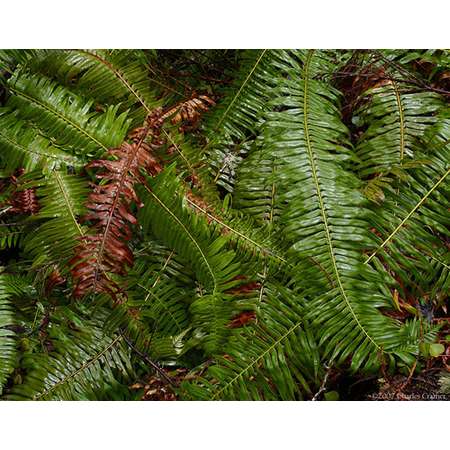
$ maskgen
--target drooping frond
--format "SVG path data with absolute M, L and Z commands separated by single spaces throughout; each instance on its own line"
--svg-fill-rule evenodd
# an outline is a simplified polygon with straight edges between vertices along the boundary
M 50 170 L 59 168 L 63 165 L 68 165 L 79 166 L 80 162 L 78 158 L 65 151 L 42 133 L 39 129 L 22 120 L 16 112 L 12 112 L 10 108 L 0 108 L 0 144 L 1 154 L 0 158 L 3 166 L 6 173 L 11 174 L 16 170 L 20 168 L 30 171 L 39 168 Z
M 8 87 L 12 94 L 9 99 L 7 105 L 19 111 L 20 116 L 35 123 L 62 146 L 70 149 L 76 155 L 84 158 L 101 155 L 110 147 L 116 146 L 122 142 L 129 128 L 130 122 L 125 113 L 118 114 L 118 106 L 110 107 L 103 113 L 96 112 L 93 108 L 93 101 L 88 101 L 48 78 L 40 75 L 22 73 L 18 72 L 9 80 Z
M 161 167 L 153 155 L 151 146 L 143 141 L 152 130 L 152 139 L 157 137 L 157 133 L 162 123 L 160 119 L 160 111 L 153 114 L 149 116 L 147 125 L 142 134 L 136 137 L 135 141 L 131 144 L 124 142 L 120 147 L 109 150 L 107 160 L 94 160 L 85 167 L 89 169 L 94 168 L 100 169 L 96 174 L 97 179 L 102 180 L 89 195 L 87 207 L 90 211 L 82 220 L 94 223 L 93 232 L 82 237 L 71 261 L 71 271 L 76 284 L 74 291 L 75 296 L 80 297 L 92 292 L 108 292 L 113 295 L 120 290 L 114 281 L 110 279 L 111 274 L 126 275 L 125 267 L 132 265 L 133 258 L 132 253 L 127 244 L 132 235 L 130 225 L 134 225 L 138 222 L 131 211 L 132 205 L 139 203 L 133 186 L 141 180 L 140 173 L 141 169 L 149 174 L 154 175 L 161 171 Z

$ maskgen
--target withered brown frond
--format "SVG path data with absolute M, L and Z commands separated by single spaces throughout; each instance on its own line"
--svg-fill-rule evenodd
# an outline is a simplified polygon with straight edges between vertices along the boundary
M 9 211 L 10 213 L 19 214 L 28 214 L 32 215 L 37 213 L 40 208 L 36 194 L 35 188 L 29 188 L 22 191 L 15 192 L 10 202 L 12 207 Z
M 182 102 L 169 109 L 162 117 L 164 119 L 171 118 L 171 123 L 174 125 L 183 122 L 183 124 L 180 128 L 180 132 L 183 132 L 191 130 L 197 127 L 202 113 L 208 111 L 210 107 L 215 105 L 215 101 L 206 95 L 197 95 L 195 92 L 190 99 Z
M 13 207 L 9 209 L 9 213 L 14 214 L 21 214 L 32 215 L 37 214 L 40 208 L 35 188 L 29 188 L 22 190 L 17 190 L 18 182 L 18 178 L 26 172 L 23 168 L 19 168 L 10 178 L 10 182 L 14 189 L 9 203 Z
M 75 251 L 75 255 L 70 262 L 72 276 L 75 282 L 74 297 L 81 297 L 89 293 L 105 292 L 116 298 L 121 289 L 111 278 L 111 274 L 125 275 L 127 267 L 133 265 L 133 255 L 128 246 L 132 233 L 130 226 L 138 223 L 131 211 L 133 204 L 139 206 L 139 200 L 134 189 L 135 183 L 141 181 L 140 170 L 142 169 L 153 176 L 161 171 L 161 167 L 151 151 L 161 144 L 160 131 L 163 122 L 160 108 L 149 115 L 146 127 L 135 130 L 130 134 L 131 143 L 124 142 L 119 148 L 110 149 L 107 153 L 107 159 L 96 160 L 86 165 L 87 169 L 97 169 L 96 178 L 101 182 L 95 185 L 88 198 L 87 207 L 89 211 L 82 220 L 92 224 L 92 233 L 82 237 Z M 150 143 L 143 142 L 148 136 Z

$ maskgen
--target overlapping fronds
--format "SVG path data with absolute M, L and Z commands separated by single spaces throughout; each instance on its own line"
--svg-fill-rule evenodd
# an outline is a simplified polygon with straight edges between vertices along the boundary
M 379 289 L 380 280 L 376 273 L 364 264 L 363 250 L 375 246 L 369 232 L 370 223 L 363 196 L 358 191 L 359 181 L 345 166 L 354 158 L 349 147 L 348 132 L 340 120 L 338 108 L 339 94 L 316 77 L 328 70 L 329 62 L 325 55 L 309 52 L 297 54 L 303 65 L 288 73 L 288 78 L 279 80 L 272 103 L 276 112 L 270 113 L 264 127 L 263 157 L 276 162 L 279 168 L 279 181 L 277 185 L 280 228 L 291 243 L 291 252 L 299 261 L 295 278 L 309 300 L 307 317 L 318 330 L 319 342 L 330 359 L 342 362 L 351 356 L 353 369 L 379 366 L 378 353 L 393 349 L 400 344 L 398 325 L 380 313 L 377 308 L 388 303 Z
M 389 376 L 400 372 L 412 379 L 413 372 L 446 360 L 444 355 L 430 359 L 431 344 L 439 352 L 446 341 L 450 275 L 448 199 L 450 123 L 448 108 L 448 53 L 441 51 L 344 50 L 167 51 L 87 50 L 0 50 L 0 262 L 4 269 L 0 275 L 0 399 L 106 400 L 140 398 L 151 385 L 152 397 L 188 399 L 215 400 L 316 400 L 349 373 Z
M 224 292 L 235 285 L 234 277 L 239 275 L 239 264 L 235 259 L 235 252 L 223 249 L 227 241 L 225 237 L 215 235 L 208 229 L 207 222 L 204 218 L 189 211 L 182 201 L 183 197 L 180 186 L 172 167 L 154 179 L 147 179 L 148 186 L 141 187 L 139 191 L 141 199 L 144 205 L 139 214 L 139 219 L 144 229 L 150 228 L 157 237 L 189 262 L 193 269 L 196 277 L 200 284 L 198 294 L 190 306 L 190 311 L 193 317 L 193 326 L 206 335 L 204 341 L 205 350 L 209 353 L 217 352 L 228 333 L 226 325 L 233 311 L 232 297 Z
M 187 397 L 205 400 L 295 400 L 311 397 L 320 383 L 323 370 L 320 364 L 320 353 L 310 328 L 303 318 L 304 303 L 290 290 L 280 285 L 265 282 L 257 293 L 257 321 L 236 330 L 224 350 L 224 355 L 218 358 L 208 369 L 206 375 L 199 377 L 194 373 L 190 377 L 196 381 L 182 385 Z
M 182 272 L 188 272 L 183 260 L 174 251 L 163 247 L 155 241 L 147 251 L 145 255 L 140 256 L 134 267 L 132 275 L 134 291 L 127 305 L 136 310 L 139 315 L 151 324 L 153 332 L 168 336 L 174 336 L 185 331 L 190 325 L 188 307 L 195 294 L 195 285 L 192 279 L 192 274 Z
M 243 61 L 231 86 L 223 90 L 224 99 L 220 102 L 206 121 L 205 132 L 208 141 L 205 149 L 209 165 L 214 177 L 214 182 L 232 192 L 235 176 L 235 172 L 243 157 L 249 152 L 251 144 L 256 136 L 256 131 L 263 113 L 267 108 L 270 92 L 284 52 L 271 50 L 261 50 L 259 51 L 248 51 L 243 57 Z
M 130 352 L 121 335 L 108 335 L 103 332 L 103 321 L 108 313 L 103 310 L 91 311 L 91 317 L 87 318 L 87 312 L 74 311 L 74 309 L 61 308 L 48 318 L 54 324 L 43 332 L 47 351 L 36 353 L 26 352 L 23 356 L 20 364 L 25 373 L 21 383 L 16 384 L 6 398 L 13 400 L 43 400 L 47 399 L 60 400 L 100 400 L 113 397 L 120 387 L 122 382 L 126 383 L 130 378 L 133 372 L 130 360 Z
M 39 51 L 38 55 L 28 61 L 27 66 L 33 69 L 56 79 L 61 83 L 72 88 L 83 95 L 96 101 L 101 105 L 116 104 L 120 103 L 123 110 L 128 109 L 132 110 L 131 116 L 135 125 L 140 124 L 151 111 L 168 101 L 167 94 L 174 94 L 161 78 L 151 75 L 146 56 L 142 50 L 109 50 L 73 49 L 75 50 Z M 183 93 L 179 93 L 176 98 L 181 98 Z
M 447 243 L 449 238 L 448 200 L 449 196 L 448 184 L 450 152 L 450 122 L 448 118 L 440 116 L 437 124 L 430 129 L 416 146 L 416 152 L 424 162 L 419 166 L 408 171 L 403 183 L 397 185 L 395 190 L 389 191 L 384 202 L 378 207 L 374 208 L 373 224 L 378 246 L 368 256 L 367 262 L 387 267 L 401 298 L 410 303 L 419 303 L 419 299 L 430 301 L 439 297 L 439 303 L 443 303 L 448 295 L 448 282 L 449 272 Z

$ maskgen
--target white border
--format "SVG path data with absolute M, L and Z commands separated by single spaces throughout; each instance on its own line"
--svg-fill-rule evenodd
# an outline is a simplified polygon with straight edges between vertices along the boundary
M 413 0 L 378 0 L 374 1 L 354 0 L 175 0 L 158 1 L 145 0 L 81 0 L 61 2 L 54 0 L 25 1 L 21 0 L 4 0 L 0 9 L 0 48 L 72 48 L 77 47 L 106 48 L 446 48 L 450 47 L 448 28 L 450 2 L 443 0 L 428 2 Z
M 2 448 L 9 449 L 94 449 L 122 450 L 147 448 L 252 450 L 273 449 L 287 450 L 291 448 L 380 450 L 380 448 L 395 449 L 443 448 L 447 440 L 448 410 L 444 402 L 205 402 L 40 402 L 31 403 L 11 402 L 0 404 L 0 444 Z

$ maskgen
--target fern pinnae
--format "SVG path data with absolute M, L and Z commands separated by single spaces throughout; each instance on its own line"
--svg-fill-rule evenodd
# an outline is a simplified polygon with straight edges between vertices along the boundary
M 120 70 L 115 68 L 112 63 L 103 58 L 99 54 L 86 50 L 79 50 L 79 52 L 88 56 L 95 59 L 108 68 L 120 81 L 125 87 L 136 99 L 146 110 L 148 114 L 153 110 L 147 105 L 142 97 L 132 86 L 121 72 Z
M 304 103 L 303 107 L 304 117 L 304 125 L 306 142 L 314 183 L 315 185 L 324 226 L 327 238 L 327 241 L 335 275 L 340 290 L 350 311 L 358 326 L 370 341 L 379 349 L 381 348 L 368 333 L 359 320 L 347 296 L 346 290 L 344 288 L 337 265 L 330 233 L 326 211 L 324 205 L 320 186 L 317 174 L 317 170 L 312 149 L 308 125 L 308 96 L 309 88 L 308 84 L 309 74 L 309 67 L 310 61 L 313 55 L 313 51 L 309 51 L 305 64 L 304 73 Z
M 265 49 L 263 50 L 262 50 L 260 55 L 253 66 L 245 79 L 237 92 L 229 104 L 219 120 L 215 128 L 216 132 L 218 130 L 228 114 L 230 110 L 234 104 L 251 77 L 255 71 L 260 62 L 266 53 L 268 51 Z
M 209 262 L 203 250 L 197 241 L 191 233 L 178 217 L 174 214 L 158 196 L 145 185 L 142 186 L 154 200 L 158 203 L 160 207 L 164 209 L 167 214 L 182 228 L 185 234 L 188 238 L 198 250 L 206 266 L 213 281 L 213 293 L 215 293 L 217 289 L 218 284 L 216 279 L 215 274 L 211 267 Z
M 87 361 L 73 371 L 69 373 L 50 387 L 34 395 L 33 396 L 32 400 L 36 401 L 48 395 L 70 381 L 75 378 L 94 364 L 111 349 L 117 344 L 118 344 L 123 337 L 122 335 L 118 335 L 116 338 L 103 349 L 98 352 L 94 355 Z
M 433 192 L 434 192 L 450 173 L 450 169 L 448 169 L 439 179 L 417 203 L 391 233 L 373 253 L 367 258 L 366 263 L 367 265 L 375 256 L 375 255 L 387 245 L 404 225 L 422 205 Z
M 69 119 L 54 109 L 34 98 L 24 93 L 17 90 L 13 87 L 10 87 L 11 91 L 16 95 L 25 99 L 39 107 L 41 109 L 49 112 L 68 124 L 71 127 L 91 140 L 97 145 L 105 150 L 109 149 L 102 143 L 98 140 L 92 135 L 88 133 L 85 129 Z
M 405 151 L 405 121 L 403 107 L 400 94 L 399 89 L 395 81 L 392 80 L 392 87 L 394 90 L 397 104 L 399 119 L 400 142 L 399 147 L 400 145 L 400 164 L 403 160 Z
M 301 325 L 300 321 L 289 329 L 279 338 L 264 350 L 258 357 L 253 360 L 243 369 L 220 389 L 218 392 L 214 393 L 210 400 L 213 400 L 219 398 L 220 394 L 225 391 L 228 387 L 232 385 L 242 377 L 249 370 L 253 367 L 274 349 L 280 344 Z

